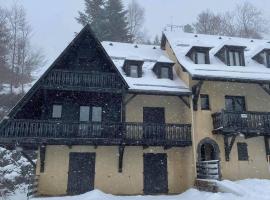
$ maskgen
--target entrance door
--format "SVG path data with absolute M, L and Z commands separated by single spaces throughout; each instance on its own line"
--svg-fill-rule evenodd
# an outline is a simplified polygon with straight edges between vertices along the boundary
M 143 113 L 144 131 L 144 138 L 149 139 L 161 138 L 165 137 L 165 112 L 164 108 L 154 107 L 144 107 L 143 109 Z
M 168 193 L 168 185 L 167 164 L 167 155 L 165 154 L 144 154 L 144 193 L 147 194 L 163 194 Z
M 201 161 L 207 161 L 216 160 L 216 156 L 217 157 L 213 146 L 212 144 L 206 143 L 207 144 L 203 144 L 201 147 Z
M 85 193 L 90 191 L 94 189 L 95 168 L 95 153 L 70 153 L 69 163 L 68 182 L 68 186 L 67 191 L 68 195 L 77 195 Z

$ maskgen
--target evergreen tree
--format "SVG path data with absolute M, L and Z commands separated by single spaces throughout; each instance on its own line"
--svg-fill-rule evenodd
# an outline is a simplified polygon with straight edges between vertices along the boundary
M 158 45 L 156 46 L 160 45 L 160 39 L 158 35 L 156 35 L 153 42 L 153 45 Z
M 106 15 L 108 20 L 108 24 L 109 40 L 120 42 L 129 42 L 131 37 L 129 36 L 128 31 L 127 13 L 128 12 L 124 10 L 124 7 L 121 0 L 108 0 L 106 5 L 105 7 Z
M 75 19 L 82 25 L 85 26 L 86 24 L 90 24 L 92 29 L 99 39 L 99 40 L 103 41 L 104 40 L 108 40 L 108 21 L 106 21 L 105 4 L 104 0 L 85 0 L 85 8 L 84 12 L 79 12 L 79 17 Z
M 183 27 L 183 31 L 187 33 L 194 33 L 194 29 L 192 25 L 188 24 L 187 24 Z

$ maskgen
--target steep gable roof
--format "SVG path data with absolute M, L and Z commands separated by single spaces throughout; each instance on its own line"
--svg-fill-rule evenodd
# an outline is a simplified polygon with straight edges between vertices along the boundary
M 118 73 L 122 80 L 125 87 L 128 88 L 128 85 L 119 72 L 109 56 L 91 29 L 90 25 L 86 25 L 72 41 L 57 58 L 52 64 L 43 74 L 24 96 L 12 109 L 8 115 L 8 117 L 13 117 L 29 100 L 35 93 L 39 88 L 40 90 L 42 80 L 46 77 L 59 62 L 63 59 L 64 59 L 65 55 L 75 47 L 79 42 L 79 41 L 83 39 L 84 37 L 89 36 L 94 39 L 97 44 L 97 46 L 101 51 L 106 58 L 108 62 L 109 62 L 111 67 L 115 69 L 116 73 Z

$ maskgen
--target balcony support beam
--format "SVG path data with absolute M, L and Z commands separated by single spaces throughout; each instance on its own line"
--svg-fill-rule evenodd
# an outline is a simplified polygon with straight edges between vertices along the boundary
M 268 136 L 264 136 L 265 145 L 266 155 L 267 157 L 270 156 L 270 142 L 269 144 L 270 137 Z
M 236 135 L 232 135 L 234 136 L 229 137 L 231 136 L 224 136 L 224 140 L 225 152 L 225 157 L 226 161 L 229 161 L 230 159 L 230 154 L 236 138 L 238 136 Z
M 268 84 L 269 85 L 263 84 L 259 84 L 262 89 L 269 95 L 270 95 L 270 85 Z
M 137 96 L 137 94 L 133 94 L 132 96 L 127 99 L 124 103 L 125 106 L 133 99 Z
M 46 146 L 45 145 L 41 145 L 40 148 L 40 173 L 44 173 L 45 169 L 45 162 L 46 150 Z
M 178 96 L 183 103 L 189 108 L 191 108 L 189 101 L 189 98 L 186 99 L 186 98 L 182 96 Z
M 203 83 L 203 81 L 201 80 L 193 86 L 192 87 L 192 94 L 193 106 L 193 110 L 196 111 L 198 110 L 198 101 L 200 93 Z
M 119 153 L 119 157 L 118 168 L 118 172 L 121 173 L 122 173 L 123 169 L 123 159 L 125 147 L 124 145 L 120 145 L 118 149 Z

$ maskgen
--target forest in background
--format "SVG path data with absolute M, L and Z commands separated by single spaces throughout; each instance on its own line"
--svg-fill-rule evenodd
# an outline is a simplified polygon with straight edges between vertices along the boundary
M 46 58 L 44 52 L 36 48 L 32 42 L 33 31 L 30 22 L 28 22 L 26 10 L 17 2 L 13 6 L 7 9 L 0 6 L 0 119 L 2 119 L 31 86 L 36 78 L 34 75 L 35 70 L 44 67 L 46 62 Z M 85 9 L 78 12 L 78 17 L 74 16 L 78 23 L 82 25 L 90 24 L 93 30 L 100 40 L 106 40 L 122 42 L 131 42 L 160 45 L 160 32 L 153 36 L 149 36 L 145 24 L 145 10 L 136 0 L 132 0 L 125 9 L 122 0 L 85 0 Z M 270 32 L 268 28 L 269 22 L 262 11 L 250 3 L 243 3 L 238 5 L 231 11 L 220 13 L 216 13 L 208 9 L 200 13 L 194 21 L 189 24 L 176 26 L 186 32 L 193 33 L 213 34 L 251 38 L 262 38 Z M 0 190 L 11 193 L 18 189 L 25 190 L 27 185 L 31 180 L 34 170 L 24 157 L 18 152 L 6 150 L 2 148 L 0 150 Z M 175 26 L 170 24 L 166 29 L 173 30 Z

